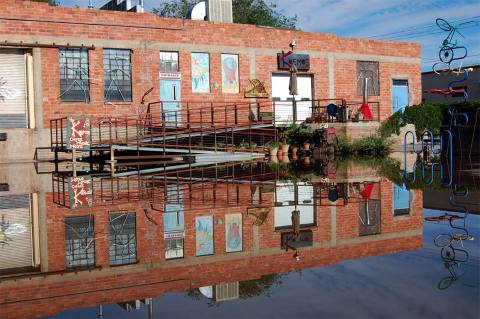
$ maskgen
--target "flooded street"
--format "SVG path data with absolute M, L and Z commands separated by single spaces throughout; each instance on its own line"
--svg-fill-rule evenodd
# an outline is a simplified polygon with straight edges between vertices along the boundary
M 8 185 L 8 192 L 1 195 L 1 261 L 0 265 L 1 318 L 238 318 L 386 317 L 393 318 L 435 318 L 444 317 L 475 318 L 479 312 L 479 235 L 480 230 L 478 178 L 467 165 L 453 171 L 451 182 L 447 166 L 441 165 L 429 175 L 430 166 L 417 165 L 410 174 L 400 170 L 397 162 L 386 158 L 382 160 L 315 160 L 267 162 L 263 159 L 167 170 L 159 173 L 148 173 L 148 165 L 126 163 L 115 176 L 93 164 L 89 175 L 71 176 L 69 164 L 51 173 L 51 165 L 14 164 L 1 166 L 1 175 Z

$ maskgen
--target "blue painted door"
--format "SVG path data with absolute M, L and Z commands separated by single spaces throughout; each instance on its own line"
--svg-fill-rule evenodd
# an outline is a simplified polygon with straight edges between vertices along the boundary
M 403 215 L 409 214 L 410 208 L 410 203 L 411 201 L 410 196 L 410 192 L 406 187 L 405 185 L 399 186 L 395 184 L 393 186 L 393 204 L 394 216 Z
M 181 126 L 182 117 L 181 114 L 181 80 L 160 79 L 160 99 L 163 103 L 161 105 L 162 111 L 164 115 L 164 118 L 168 125 L 175 126 Z
M 402 110 L 402 112 L 409 103 L 409 92 L 408 81 L 406 80 L 393 80 L 392 89 L 392 101 L 393 113 L 398 112 L 396 111 Z

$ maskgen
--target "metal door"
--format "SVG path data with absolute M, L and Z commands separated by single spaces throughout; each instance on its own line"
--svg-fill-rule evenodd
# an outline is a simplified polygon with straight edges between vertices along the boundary
M 18 268 L 33 267 L 33 262 L 32 223 L 31 216 L 31 197 L 28 193 L 27 195 L 20 195 L 0 196 L 0 274 L 5 270 Z
M 392 89 L 392 103 L 393 113 L 394 113 L 400 110 L 403 112 L 404 108 L 409 105 L 409 93 L 408 80 L 393 80 Z
M 0 128 L 27 128 L 27 99 L 26 94 L 27 90 L 26 77 L 26 58 L 23 50 L 12 49 L 2 49 L 0 52 Z
M 404 215 L 409 214 L 410 208 L 410 192 L 406 187 L 405 185 L 397 186 L 399 185 L 394 184 L 393 187 L 393 202 L 394 216 Z
M 161 107 L 164 109 L 160 110 L 163 112 L 164 118 L 168 125 L 173 126 L 181 126 L 182 119 L 181 108 L 181 81 L 179 80 L 162 79 L 160 82 L 160 100 L 163 102 Z

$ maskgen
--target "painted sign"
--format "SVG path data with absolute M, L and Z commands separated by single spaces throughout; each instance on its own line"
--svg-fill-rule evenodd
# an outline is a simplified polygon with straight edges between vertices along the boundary
M 192 93 L 210 93 L 209 70 L 209 53 L 191 53 L 192 80 Z
M 89 150 L 91 143 L 91 126 L 90 119 L 85 117 L 75 117 L 67 116 L 67 128 L 66 139 L 67 149 L 84 150 Z
M 295 65 L 299 71 L 308 71 L 310 67 L 310 62 L 308 54 L 296 54 L 291 51 L 286 52 L 282 51 L 281 53 L 277 53 L 278 65 L 278 70 L 289 70 L 291 65 L 295 63 Z
M 196 232 L 196 256 L 202 256 L 215 254 L 214 253 L 213 215 L 208 216 L 202 216 L 196 217 L 196 222 L 195 226 Z
M 260 80 L 256 79 L 251 79 L 253 80 L 249 80 L 251 87 L 249 88 L 245 91 L 245 97 L 248 98 L 268 98 L 269 96 L 268 92 L 266 90 L 264 85 Z
M 70 208 L 73 209 L 85 207 L 91 207 L 93 203 L 93 185 L 91 176 L 78 176 L 68 178 L 69 205 Z
M 162 79 L 168 79 L 177 80 L 181 80 L 181 75 L 180 73 L 164 72 L 160 72 L 159 74 L 159 78 Z
M 242 214 L 228 214 L 225 216 L 226 238 L 226 252 L 239 252 L 243 250 L 242 234 L 243 230 L 242 221 Z
M 239 70 L 238 55 L 232 54 L 221 54 L 222 68 L 222 93 L 239 93 Z

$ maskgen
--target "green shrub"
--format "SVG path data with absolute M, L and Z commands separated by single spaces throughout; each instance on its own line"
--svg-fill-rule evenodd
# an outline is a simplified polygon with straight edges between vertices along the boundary
M 385 122 L 380 126 L 379 131 L 380 136 L 387 137 L 394 133 L 398 135 L 401 127 L 405 126 L 407 124 L 415 124 L 417 136 L 421 136 L 422 132 L 427 129 L 432 131 L 435 134 L 439 133 L 441 126 L 447 122 L 450 118 L 448 111 L 451 108 L 461 112 L 472 110 L 480 108 L 480 102 L 476 101 L 455 103 L 423 103 L 419 105 L 411 106 L 405 108 L 404 112 L 396 112 Z
M 372 136 L 359 139 L 352 142 L 348 140 L 345 136 L 340 136 L 336 139 L 335 148 L 335 152 L 344 156 L 354 155 L 367 156 L 382 156 L 387 155 L 390 151 L 391 142 L 389 140 L 379 136 Z

